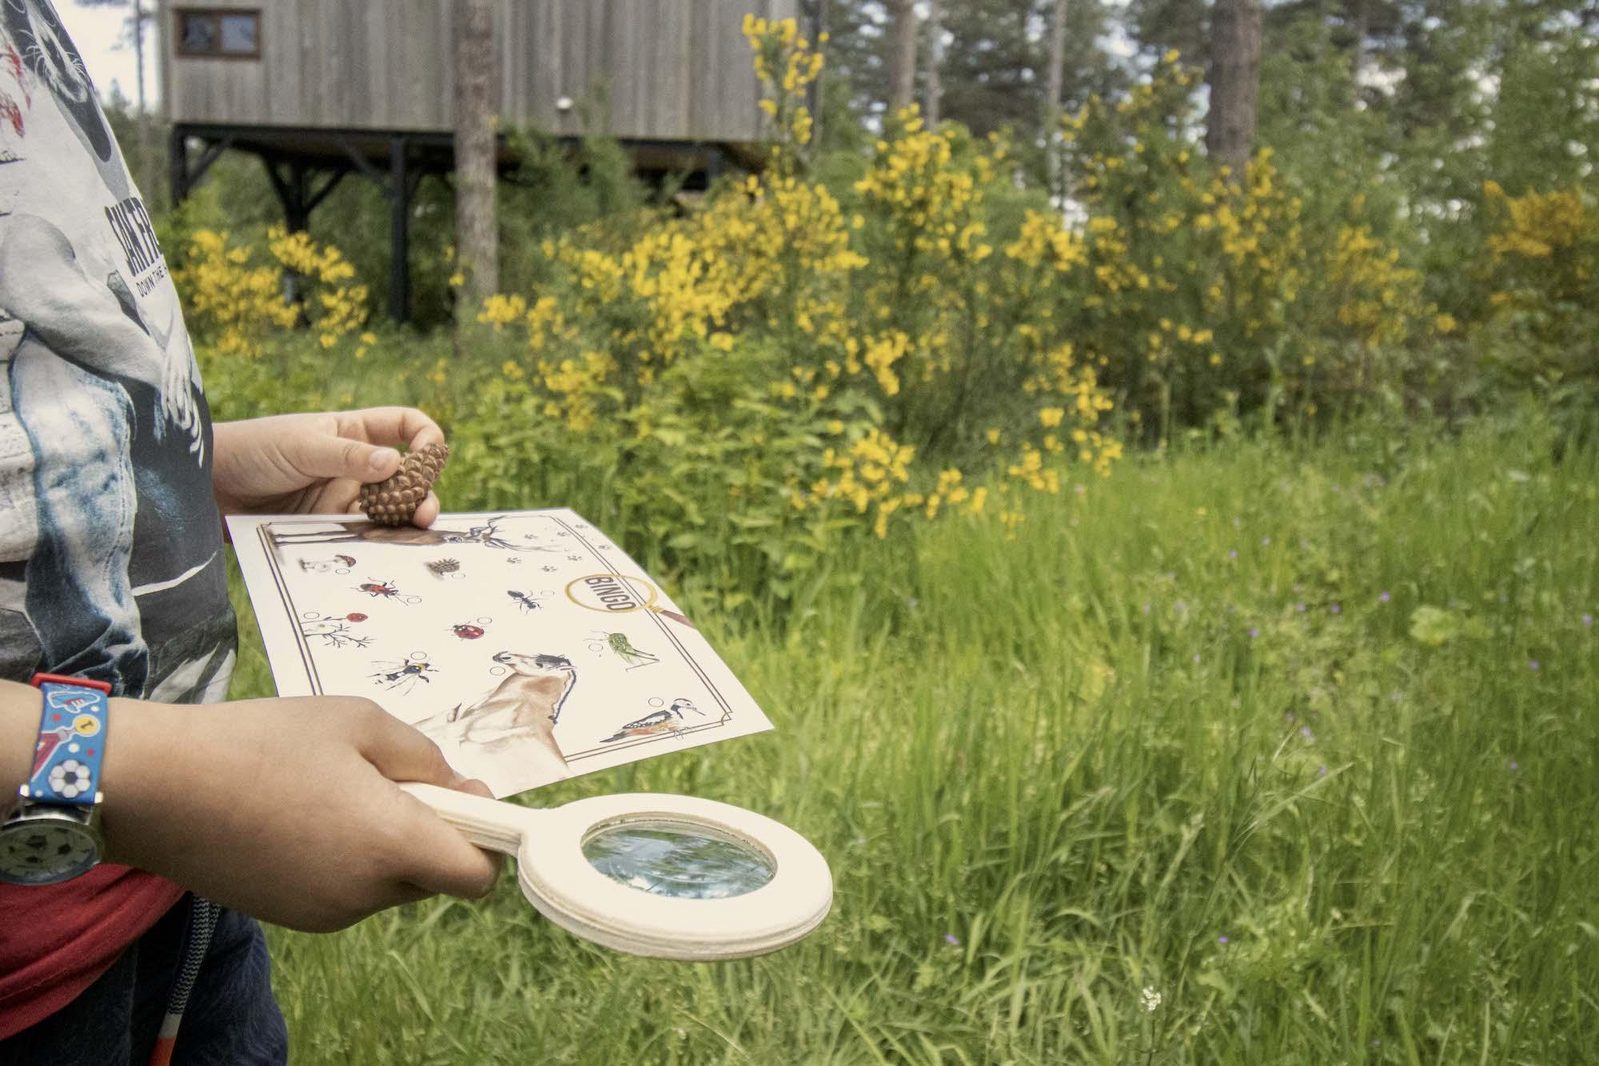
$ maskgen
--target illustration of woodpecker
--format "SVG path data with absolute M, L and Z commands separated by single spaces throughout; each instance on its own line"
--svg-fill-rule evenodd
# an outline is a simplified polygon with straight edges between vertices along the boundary
M 684 720 L 682 711 L 686 709 L 703 716 L 703 712 L 689 699 L 679 698 L 668 708 L 655 711 L 637 720 L 625 724 L 613 735 L 604 739 L 603 744 L 631 738 L 640 738 L 667 733 L 674 733 L 682 727 L 679 723 Z

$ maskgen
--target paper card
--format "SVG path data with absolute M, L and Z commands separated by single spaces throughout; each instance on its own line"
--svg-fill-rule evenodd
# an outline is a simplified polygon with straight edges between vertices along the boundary
M 227 519 L 280 695 L 363 695 L 434 738 L 458 772 L 484 780 L 499 798 L 591 771 L 770 729 L 769 720 L 691 622 L 640 567 L 604 535 L 569 509 L 507 513 L 441 514 L 430 529 L 378 526 L 359 516 L 246 516 Z

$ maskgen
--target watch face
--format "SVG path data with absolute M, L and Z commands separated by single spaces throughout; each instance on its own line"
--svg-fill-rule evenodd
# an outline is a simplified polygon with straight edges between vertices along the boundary
M 37 885 L 56 883 L 77 876 L 95 865 L 99 856 L 98 840 L 89 829 L 70 818 L 45 816 L 15 822 L 0 829 L 0 882 Z

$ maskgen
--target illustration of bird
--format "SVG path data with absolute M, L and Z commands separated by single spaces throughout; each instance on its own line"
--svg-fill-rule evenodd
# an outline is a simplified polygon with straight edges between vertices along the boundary
M 637 720 L 625 724 L 613 735 L 604 739 L 601 743 L 608 743 L 630 738 L 640 738 L 676 731 L 679 727 L 678 722 L 683 718 L 675 703 L 672 708 L 657 710 Z

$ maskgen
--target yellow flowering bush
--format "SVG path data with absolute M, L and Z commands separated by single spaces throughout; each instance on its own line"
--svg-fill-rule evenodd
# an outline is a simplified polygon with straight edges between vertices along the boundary
M 1484 207 L 1490 227 L 1485 241 L 1486 261 L 1479 267 L 1488 290 L 1487 343 L 1488 357 L 1511 376 L 1530 374 L 1546 384 L 1580 384 L 1589 389 L 1599 386 L 1599 240 L 1599 209 L 1578 189 L 1529 190 L 1518 196 L 1509 196 L 1499 184 L 1490 180 L 1484 186 Z
M 1043 277 L 1032 280 L 1029 299 L 1054 300 L 1068 338 L 1136 424 L 1154 439 L 1165 439 L 1175 426 L 1200 424 L 1223 408 L 1276 410 L 1286 404 L 1313 413 L 1319 400 L 1357 398 L 1390 389 L 1403 374 L 1406 348 L 1433 333 L 1440 318 L 1423 296 L 1421 275 L 1401 262 L 1399 249 L 1374 235 L 1359 197 L 1344 207 L 1345 222 L 1332 226 L 1309 226 L 1302 198 L 1280 170 L 1270 147 L 1260 150 L 1240 175 L 1210 164 L 1203 154 L 1192 94 L 1199 76 L 1169 51 L 1149 79 L 1115 102 L 1096 97 L 1064 121 L 1073 208 L 1084 217 L 1072 226 L 1035 214 L 1006 254 Z
M 362 328 L 368 316 L 368 290 L 356 277 L 354 269 L 336 248 L 315 243 L 306 233 L 273 228 L 267 234 L 265 254 L 253 245 L 233 243 L 228 233 L 202 229 L 189 235 L 172 275 L 185 296 L 188 329 L 202 350 L 218 356 L 258 357 L 274 333 L 300 325 L 314 329 L 322 348 L 330 348 Z
M 190 236 L 178 275 L 204 355 L 236 364 L 233 378 L 265 398 L 287 380 L 332 404 L 348 404 L 348 393 L 322 384 L 329 366 L 355 364 L 377 349 L 413 398 L 445 422 L 475 489 L 451 506 L 494 508 L 566 503 L 635 538 L 627 546 L 686 576 L 712 556 L 726 606 L 761 588 L 787 596 L 853 537 L 888 537 L 906 526 L 958 516 L 1016 525 L 1027 493 L 1060 493 L 1111 471 L 1129 434 L 1157 442 L 1228 412 L 1309 413 L 1396 394 L 1421 350 L 1454 346 L 1471 328 L 1434 308 L 1393 222 L 1358 197 L 1311 205 L 1268 148 L 1236 175 L 1206 160 L 1192 108 L 1196 76 L 1173 54 L 1120 100 L 1094 99 L 1065 121 L 1067 195 L 1057 200 L 1019 186 L 1019 166 L 1004 138 L 976 139 L 956 123 L 929 128 L 913 107 L 892 117 L 858 158 L 815 160 L 808 99 L 822 58 L 793 22 L 747 19 L 773 153 L 762 173 L 725 179 L 691 207 L 628 209 L 527 242 L 513 275 L 534 280 L 483 302 L 463 360 L 443 356 L 444 341 L 399 330 L 362 334 L 368 295 L 338 250 L 275 230 L 259 249 L 206 230 Z M 1593 268 L 1599 225 L 1592 205 L 1570 190 L 1511 197 L 1489 187 L 1493 229 L 1483 245 L 1494 327 L 1592 356 L 1592 338 L 1573 335 L 1571 306 L 1597 307 Z M 294 353 L 275 368 L 251 360 L 266 349 Z M 223 414 L 250 413 L 222 393 Z

